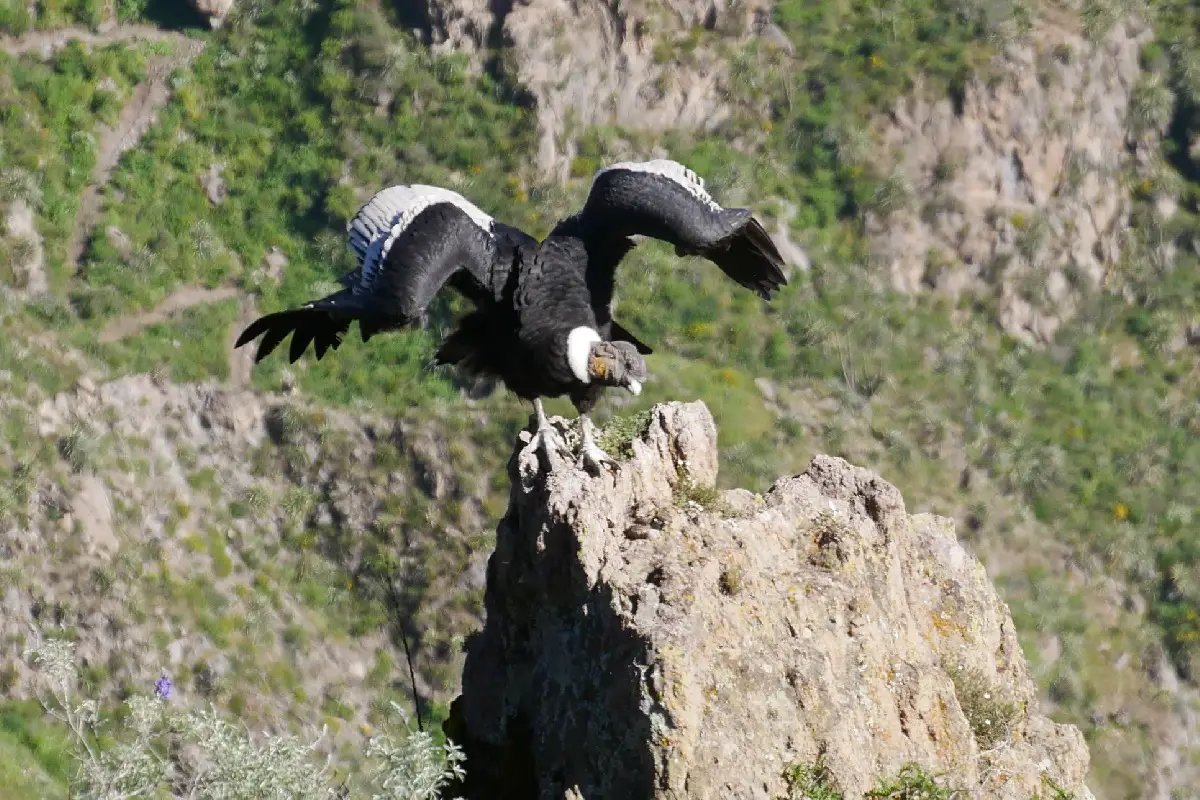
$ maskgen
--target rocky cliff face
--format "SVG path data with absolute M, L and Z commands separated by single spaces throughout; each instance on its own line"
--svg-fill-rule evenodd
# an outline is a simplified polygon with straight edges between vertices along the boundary
M 441 436 L 435 416 L 426 414 L 420 422 L 312 409 L 296 399 L 207 384 L 179 386 L 141 375 L 96 385 L 89 378 L 25 411 L 15 459 L 28 465 L 12 482 L 0 480 L 0 677 L 13 697 L 29 696 L 31 675 L 20 657 L 30 627 L 71 631 L 86 666 L 108 677 L 90 690 L 102 695 L 128 685 L 147 687 L 165 669 L 182 692 L 221 702 L 238 693 L 248 712 L 319 717 L 309 698 L 336 698 L 346 722 L 365 720 L 375 690 L 369 676 L 379 663 L 404 663 L 386 615 L 358 630 L 347 630 L 352 605 L 374 596 L 367 586 L 377 543 L 389 541 L 389 571 L 399 585 L 401 616 L 411 619 L 418 688 L 427 698 L 456 692 L 459 655 L 449 642 L 458 631 L 474 629 L 484 550 L 473 565 L 458 560 L 471 550 L 458 541 L 484 526 L 479 497 L 487 494 L 486 475 L 468 491 L 463 484 L 472 473 L 449 452 L 464 446 Z M 387 497 L 403 498 L 414 523 L 402 519 Z M 22 406 L 12 396 L 0 399 L 0 410 Z
M 1038 711 L 1035 691 L 1006 606 L 997 597 L 981 565 L 957 543 L 950 521 L 928 515 L 908 516 L 899 491 L 871 472 L 819 455 L 804 474 L 780 479 L 763 498 L 741 490 L 716 492 L 716 426 L 703 403 L 656 405 L 646 431 L 632 440 L 632 457 L 614 475 L 591 478 L 557 458 L 539 465 L 519 451 L 510 463 L 513 491 L 488 568 L 485 628 L 468 642 L 462 694 L 453 707 L 447 731 L 468 749 L 469 797 L 773 798 L 786 795 L 784 770 L 823 760 L 830 784 L 856 798 L 913 761 L 973 797 L 1027 798 L 1045 790 L 1047 778 L 1080 799 L 1092 797 L 1084 783 L 1090 756 L 1075 727 L 1055 724 Z
M 191 0 L 191 5 L 208 20 L 211 26 L 215 28 L 220 26 L 231 11 L 235 0 Z
M 1061 323 L 1075 314 L 1082 293 L 1098 289 L 1120 253 L 1129 222 L 1130 198 L 1123 172 L 1147 160 L 1153 148 L 1137 141 L 1134 102 L 1142 78 L 1138 49 L 1153 33 L 1132 20 L 1119 23 L 1101 42 L 1086 41 L 1073 18 L 1055 17 L 1039 21 L 1027 41 L 1009 46 L 984 74 L 968 82 L 960 98 L 927 99 L 918 95 L 901 100 L 877 126 L 880 159 L 910 188 L 917 201 L 884 217 L 867 216 L 875 255 L 898 291 L 913 292 L 935 289 L 956 298 L 966 292 L 989 292 L 998 295 L 1000 324 L 1009 333 L 1030 343 L 1049 343 Z
M 1043 7 L 1029 35 L 1015 39 L 955 97 L 917 90 L 873 123 L 873 151 L 878 168 L 905 186 L 913 202 L 865 217 L 874 256 L 893 288 L 906 292 L 939 291 L 956 299 L 965 292 L 996 295 L 998 322 L 1008 333 L 1030 344 L 1048 343 L 1062 323 L 1074 316 L 1084 296 L 1102 287 L 1126 240 L 1131 204 L 1127 174 L 1150 175 L 1162 121 L 1145 107 L 1156 95 L 1139 63 L 1139 48 L 1153 36 L 1148 25 L 1126 18 L 1095 42 L 1084 36 L 1077 11 Z M 757 36 L 785 53 L 792 45 L 770 21 L 771 0 L 726 3 L 703 0 L 596 2 L 592 0 L 532 0 L 518 4 L 459 0 L 427 0 L 426 21 L 434 49 L 471 53 L 478 68 L 486 55 L 498 57 L 501 72 L 533 97 L 541 132 L 537 164 L 543 176 L 566 180 L 575 151 L 573 136 L 587 126 L 611 124 L 638 130 L 712 130 L 730 117 L 728 53 Z
M 720 51 L 768 30 L 763 14 L 770 3 L 761 0 L 724 3 L 720 0 L 638 0 L 634 2 L 595 2 L 591 0 L 532 0 L 520 3 L 490 3 L 479 0 L 427 0 L 427 14 L 434 51 L 453 50 L 472 54 L 478 66 L 487 47 L 503 46 L 503 72 L 531 95 L 536 105 L 541 136 L 537 161 L 540 170 L 565 181 L 575 149 L 570 135 L 589 125 L 614 124 L 645 130 L 683 129 L 709 130 L 729 115 L 724 99 L 728 69 Z

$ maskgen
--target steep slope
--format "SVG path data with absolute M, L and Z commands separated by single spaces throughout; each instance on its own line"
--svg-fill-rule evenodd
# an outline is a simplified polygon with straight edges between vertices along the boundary
M 149 24 L 178 27 L 177 4 L 119 2 L 115 14 L 140 35 L 107 45 L 110 3 L 0 4 L 0 26 L 14 34 L 0 58 L 0 388 L 0 548 L 16 530 L 39 544 L 2 583 L 21 589 L 21 614 L 33 612 L 38 591 L 103 608 L 113 626 L 139 631 L 137 655 L 93 668 L 90 686 L 112 699 L 166 658 L 178 628 L 147 641 L 143 605 L 103 599 L 115 571 L 119 592 L 163 573 L 152 554 L 129 549 L 185 517 L 152 491 L 157 474 L 187 475 L 190 506 L 215 514 L 218 533 L 251 519 L 247 561 L 237 534 L 225 540 L 231 572 L 307 610 L 270 618 L 267 649 L 282 677 L 208 695 L 228 711 L 261 706 L 263 721 L 284 726 L 278 708 L 305 720 L 365 717 L 288 675 L 287 646 L 309 633 L 335 654 L 346 629 L 385 639 L 389 611 L 375 589 L 343 603 L 347 572 L 325 558 L 324 492 L 318 477 L 326 467 L 372 510 L 377 486 L 420 484 L 394 443 L 371 442 L 364 432 L 395 418 L 451 447 L 471 440 L 424 489 L 386 497 L 388 533 L 367 532 L 382 552 L 399 540 L 412 585 L 431 588 L 420 606 L 417 671 L 436 702 L 456 691 L 458 643 L 481 619 L 479 560 L 504 500 L 496 477 L 528 410 L 500 394 L 486 399 L 426 363 L 457 304 L 438 304 L 427 331 L 347 343 L 332 360 L 250 364 L 228 344 L 253 311 L 271 311 L 321 293 L 347 264 L 341 227 L 360 201 L 387 182 L 434 182 L 465 192 L 486 210 L 540 234 L 581 198 L 594 167 L 611 159 L 671 154 L 699 172 L 722 203 L 749 205 L 812 255 L 769 309 L 733 290 L 715 269 L 642 244 L 619 275 L 620 315 L 657 350 L 638 410 L 664 400 L 703 398 L 718 423 L 722 485 L 760 488 L 829 452 L 888 476 L 914 507 L 951 517 L 1008 604 L 1047 712 L 1082 729 L 1093 754 L 1091 786 L 1099 798 L 1167 798 L 1197 785 L 1195 665 L 1200 663 L 1200 598 L 1194 530 L 1200 471 L 1196 319 L 1200 319 L 1196 166 L 1200 116 L 1195 4 L 1092 1 L 1029 5 L 1019 0 L 776 1 L 745 30 L 733 6 L 713 6 L 716 30 L 703 30 L 709 8 L 677 3 L 579 3 L 590 27 L 554 29 L 557 49 L 491 31 L 492 48 L 421 45 L 408 30 L 438 28 L 420 4 L 347 0 L 237 2 L 219 30 L 188 30 L 205 51 L 169 76 L 151 73 L 177 36 L 140 36 Z M 151 375 L 181 414 L 146 433 L 166 445 L 156 474 L 100 460 L 93 475 L 76 471 L 78 434 L 66 424 L 41 437 L 34 420 L 44 404 L 91 409 L 91 395 L 132 376 Z M 341 450 L 266 438 L 256 454 L 265 491 L 241 492 L 245 463 L 222 463 L 224 440 L 200 426 L 194 394 L 229 393 L 229 383 L 259 397 L 265 410 L 287 396 L 299 420 L 336 419 L 377 460 L 370 470 L 341 471 Z M 106 138 L 142 85 L 158 77 L 173 95 L 96 192 L 98 219 L 79 211 Z M 99 510 L 133 485 L 154 507 L 140 521 L 113 507 L 118 556 L 94 573 L 78 529 L 57 528 L 68 497 Z M 181 560 L 192 586 L 151 589 L 157 607 L 186 622 L 209 586 L 227 587 L 226 566 L 207 528 L 188 531 Z M 255 675 L 246 640 L 221 629 L 246 607 L 236 585 L 218 614 L 204 616 L 206 650 Z M 576 104 L 604 125 L 565 127 L 549 173 L 538 164 L 544 108 Z M 409 693 L 394 640 L 376 662 L 376 688 L 350 687 L 350 705 Z M 687 96 L 721 120 L 710 133 L 668 124 L 684 94 L 646 82 L 675 73 L 701 91 Z M 554 78 L 559 50 L 612 58 L 610 63 L 572 62 L 581 78 L 566 95 L 550 83 L 540 106 L 517 71 Z M 145 424 L 138 408 L 111 402 L 94 455 Z M 619 127 L 606 91 L 614 89 L 658 128 Z M 470 8 L 497 20 L 559 7 L 534 2 Z M 1101 152 L 1079 173 L 1059 166 L 1063 147 Z M 969 146 L 964 164 L 938 158 L 925 137 Z M 70 233 L 81 216 L 92 230 L 73 270 Z M 934 244 L 922 266 L 886 244 Z M 231 488 L 213 487 L 192 451 L 203 451 Z M 646 19 L 642 37 L 604 38 Z M 1014 178 L 1010 144 L 1032 171 Z M 442 592 L 453 585 L 453 612 L 441 615 Z M 112 447 L 143 459 L 137 439 Z M 1053 126 L 1049 111 L 1083 103 Z M 298 513 L 262 509 L 272 497 Z M 258 541 L 280 549 L 255 561 Z M 1037 244 L 1039 272 L 1022 263 Z
M 7 431 L 21 430 L 16 457 L 21 467 L 0 492 L 0 540 L 3 550 L 0 632 L 7 694 L 29 697 L 29 671 L 20 659 L 32 624 L 50 633 L 70 634 L 89 669 L 90 692 L 103 700 L 131 686 L 147 687 L 165 670 L 184 696 L 227 704 L 251 720 L 340 720 L 335 727 L 358 740 L 355 724 L 372 720 L 381 698 L 412 699 L 408 685 L 393 674 L 412 648 L 419 692 L 427 704 L 443 703 L 457 688 L 459 661 L 453 639 L 476 625 L 490 488 L 486 474 L 469 469 L 478 452 L 464 424 L 425 413 L 419 421 L 322 411 L 291 399 L 208 385 L 178 386 L 143 375 L 96 385 L 89 378 L 30 409 L 6 403 Z
M 731 48 L 741 48 L 770 27 L 768 3 L 763 0 L 727 5 L 701 0 L 677 0 L 673 2 L 579 2 L 575 0 L 536 0 L 524 3 L 482 3 L 475 0 L 426 0 L 426 19 L 434 49 L 471 53 L 477 66 L 489 59 L 498 59 L 501 73 L 528 94 L 536 108 L 539 127 L 538 168 L 565 181 L 576 152 L 576 139 L 592 126 L 610 124 L 654 131 L 669 130 L 712 131 L 729 118 L 730 67 L 725 55 Z
M 1084 297 L 1111 281 L 1127 241 L 1132 199 L 1126 176 L 1136 171 L 1149 180 L 1165 119 L 1145 118 L 1144 82 L 1152 79 L 1141 70 L 1139 52 L 1153 37 L 1153 31 L 1136 19 L 1120 20 L 1099 42 L 1086 39 L 1077 19 L 1056 15 L 1035 22 L 1028 41 L 1012 46 L 950 97 L 911 96 L 898 101 L 888 117 L 878 123 L 876 134 L 881 169 L 909 187 L 906 202 L 865 217 L 874 257 L 891 277 L 893 287 L 905 293 L 936 289 L 956 301 L 965 293 L 996 296 L 998 323 L 1014 338 L 1041 345 L 1052 343 L 1062 322 L 1075 315 Z
M 855 798 L 914 763 L 965 796 L 1023 800 L 1055 785 L 1080 800 L 1093 797 L 1084 784 L 1089 753 L 1077 728 L 1053 723 L 1043 715 L 1007 608 L 995 593 L 982 566 L 956 541 L 951 521 L 928 514 L 909 516 L 898 490 L 867 470 L 819 454 L 803 474 L 779 479 L 765 495 L 714 489 L 718 461 L 714 421 L 702 403 L 669 403 L 652 407 L 644 430 L 632 430 L 631 457 L 614 475 L 591 479 L 555 454 L 547 461 L 520 447 L 510 462 L 511 502 L 489 561 L 485 627 L 468 641 L 462 696 L 455 702 L 446 730 L 467 748 L 471 797 L 759 798 L 785 796 L 787 773 L 821 760 L 826 781 Z

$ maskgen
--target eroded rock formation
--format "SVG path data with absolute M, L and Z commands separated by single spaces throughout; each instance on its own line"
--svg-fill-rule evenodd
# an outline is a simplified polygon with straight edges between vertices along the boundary
M 615 475 L 592 478 L 556 457 L 538 468 L 519 450 L 510 463 L 513 496 L 488 567 L 485 628 L 469 641 L 462 688 L 446 729 L 467 748 L 471 798 L 772 798 L 784 795 L 784 768 L 822 758 L 845 797 L 857 797 L 913 761 L 974 797 L 1026 798 L 1045 790 L 1043 775 L 1083 800 L 1089 755 L 1080 732 L 1042 716 L 1007 607 L 997 597 L 981 565 L 956 540 L 950 520 L 923 514 L 908 516 L 900 493 L 880 477 L 837 458 L 817 456 L 804 474 L 780 479 L 762 498 L 743 490 L 716 492 L 717 449 L 715 423 L 703 403 L 656 405 L 645 433 L 632 441 L 632 456 Z
M 589 125 L 612 124 L 647 130 L 709 130 L 730 114 L 725 99 L 728 65 L 721 50 L 769 30 L 760 20 L 769 3 L 765 0 L 727 3 L 716 0 L 639 0 L 627 2 L 580 0 L 531 0 L 521 3 L 468 0 L 427 0 L 427 16 L 434 51 L 453 50 L 472 54 L 478 67 L 485 50 L 503 46 L 503 72 L 531 95 L 536 105 L 541 136 L 537 160 L 540 169 L 565 181 L 574 152 L 573 135 Z
M 220 26 L 233 7 L 235 0 L 191 0 L 192 6 L 201 14 L 207 18 L 211 26 L 215 28 Z
M 1050 342 L 1061 323 L 1074 316 L 1082 293 L 1098 289 L 1120 254 L 1129 221 L 1130 201 L 1124 173 L 1134 164 L 1131 107 L 1138 82 L 1143 79 L 1138 52 L 1152 31 L 1130 19 L 1119 23 L 1100 43 L 1086 41 L 1073 17 L 1039 21 L 1028 41 L 1009 45 L 987 71 L 968 82 L 959 98 L 906 97 L 878 125 L 879 156 L 907 182 L 916 201 L 888 216 L 867 216 L 875 255 L 898 290 L 912 293 L 932 289 L 957 297 L 965 292 L 994 293 L 999 300 L 998 321 L 1007 332 L 1032 344 Z

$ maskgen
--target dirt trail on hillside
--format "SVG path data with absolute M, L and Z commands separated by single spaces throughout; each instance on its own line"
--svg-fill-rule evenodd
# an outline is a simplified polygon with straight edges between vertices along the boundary
M 148 25 L 116 25 L 100 32 L 78 27 L 33 32 L 21 37 L 0 37 L 0 51 L 14 56 L 33 54 L 48 57 L 72 40 L 94 47 L 124 42 L 147 41 L 170 42 L 176 46 L 171 54 L 153 57 L 148 66 L 146 78 L 134 88 L 114 127 L 100 126 L 97 132 L 97 161 L 82 197 L 67 252 L 67 259 L 72 271 L 76 270 L 88 238 L 100 219 L 102 188 L 106 185 L 124 153 L 135 147 L 156 121 L 158 113 L 172 96 L 166 79 L 174 69 L 188 65 L 203 49 L 205 42 Z M 99 335 L 99 342 L 112 343 L 136 334 L 147 327 L 167 321 L 173 314 L 196 305 L 239 298 L 239 316 L 228 335 L 230 382 L 236 386 L 249 386 L 253 359 L 251 350 L 235 351 L 233 344 L 239 332 L 257 316 L 255 299 L 232 287 L 207 288 L 192 286 L 177 289 L 155 308 L 144 312 L 126 315 L 112 321 Z
M 100 126 L 98 133 L 98 153 L 90 184 L 84 192 L 67 252 L 67 261 L 72 270 L 76 270 L 87 240 L 100 215 L 100 193 L 123 154 L 137 145 L 141 138 L 157 119 L 158 112 L 170 98 L 172 92 L 166 82 L 167 78 L 174 69 L 187 65 L 202 51 L 205 43 L 178 35 L 159 32 L 175 41 L 176 51 L 168 55 L 156 57 L 150 63 L 145 80 L 136 86 L 124 107 L 115 127 Z
M 252 374 L 257 344 L 250 344 L 239 350 L 234 347 L 238 335 L 259 315 L 255 295 L 242 294 L 239 299 L 239 311 L 237 319 L 230 329 L 227 336 L 227 345 L 229 364 L 229 383 L 238 388 L 251 388 Z
M 155 308 L 141 313 L 125 315 L 112 321 L 99 335 L 98 340 L 103 343 L 112 343 L 136 334 L 147 327 L 167 321 L 173 314 L 196 305 L 218 302 L 233 298 L 238 298 L 238 316 L 227 332 L 226 345 L 229 369 L 228 383 L 235 387 L 242 388 L 251 386 L 255 350 L 252 345 L 239 350 L 234 347 L 237 337 L 258 315 L 255 296 L 247 294 L 236 288 L 226 286 L 213 289 L 192 286 L 177 289 Z
M 151 325 L 166 321 L 172 314 L 198 304 L 217 302 L 239 296 L 240 292 L 233 287 L 222 287 L 211 289 L 191 286 L 178 289 L 155 308 L 142 313 L 123 316 L 110 323 L 99 335 L 99 341 L 103 343 L 111 343 L 128 337 Z
M 81 27 L 71 27 L 49 30 L 34 31 L 19 37 L 0 36 L 0 51 L 14 56 L 33 53 L 47 57 L 74 39 L 86 46 L 100 46 L 129 41 L 185 41 L 186 37 L 176 32 L 166 31 L 150 25 L 117 25 L 106 30 L 96 31 Z
M 100 190 L 108 181 L 121 156 L 135 146 L 156 119 L 158 112 L 171 96 L 165 80 L 173 69 L 189 64 L 204 48 L 204 41 L 190 38 L 180 33 L 164 30 L 148 25 L 111 25 L 108 29 L 96 32 L 80 26 L 33 32 L 21 37 L 0 37 L 0 50 L 11 55 L 35 54 L 48 57 L 71 41 L 79 41 L 86 46 L 97 47 L 121 42 L 150 41 L 171 42 L 175 52 L 151 58 L 146 79 L 136 86 L 121 113 L 115 127 L 101 126 L 98 131 L 98 153 L 90 184 L 84 191 L 67 251 L 67 261 L 72 271 L 76 269 L 88 236 L 98 220 L 100 207 Z

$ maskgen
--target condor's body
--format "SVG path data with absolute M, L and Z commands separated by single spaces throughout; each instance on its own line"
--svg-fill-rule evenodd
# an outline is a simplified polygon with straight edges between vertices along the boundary
M 597 172 L 584 208 L 563 220 L 540 242 L 519 229 L 497 221 L 459 194 L 433 185 L 393 186 L 374 195 L 348 223 L 349 245 L 359 258 L 359 266 L 340 280 L 345 289 L 315 301 L 257 319 L 239 336 L 238 347 L 262 335 L 255 361 L 263 359 L 291 333 L 290 359 L 295 362 L 311 343 L 318 360 L 340 344 L 352 321 L 357 320 L 364 343 L 378 333 L 400 329 L 418 320 L 436 293 L 448 284 L 476 305 L 441 344 L 435 356 L 437 363 L 452 364 L 465 373 L 499 379 L 510 391 L 535 404 L 541 432 L 545 423 L 540 398 L 568 395 L 581 415 L 584 432 L 583 462 L 592 465 L 610 460 L 592 444 L 587 415 L 607 387 L 623 387 L 637 394 L 647 374 L 642 356 L 652 351 L 613 319 L 611 307 L 617 266 L 642 235 L 672 243 L 679 255 L 698 255 L 713 262 L 735 281 L 767 300 L 786 282 L 779 253 L 759 222 L 746 209 L 723 209 L 710 197 L 694 172 L 671 160 L 614 164 Z

